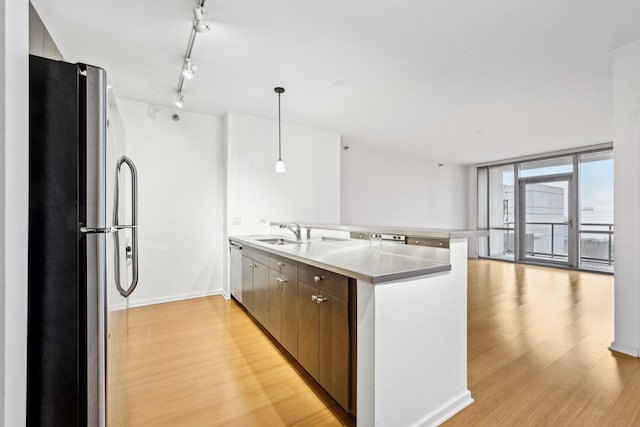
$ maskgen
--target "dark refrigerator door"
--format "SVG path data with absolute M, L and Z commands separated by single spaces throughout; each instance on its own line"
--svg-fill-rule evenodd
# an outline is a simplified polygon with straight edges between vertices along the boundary
M 30 61 L 30 125 L 29 244 L 28 349 L 27 422 L 28 426 L 78 426 L 86 424 L 86 304 L 85 285 L 86 248 L 79 229 L 84 220 L 83 171 L 83 156 L 82 93 L 78 66 L 31 56 Z

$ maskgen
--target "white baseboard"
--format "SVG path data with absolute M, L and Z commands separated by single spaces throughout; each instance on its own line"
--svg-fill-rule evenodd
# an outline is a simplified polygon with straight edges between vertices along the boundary
M 635 357 L 640 357 L 640 349 L 629 346 L 628 346 L 624 344 L 616 343 L 615 341 L 610 344 L 609 349 L 613 351 L 629 355 Z
M 231 297 L 229 293 L 227 293 L 223 288 L 221 291 L 221 294 L 225 300 L 230 300 Z
M 130 303 L 129 306 L 131 308 L 143 306 L 177 301 L 190 299 L 223 294 L 223 289 L 216 289 L 214 290 L 209 290 L 197 292 L 167 296 L 145 299 L 135 301 Z
M 433 427 L 438 426 L 474 402 L 468 389 L 463 394 L 447 403 L 429 414 L 415 425 L 422 427 Z
M 213 290 L 209 290 L 197 292 L 151 298 L 136 300 L 129 303 L 128 308 L 132 308 L 144 306 L 164 303 L 210 296 L 218 295 L 222 295 L 225 299 L 229 299 L 222 289 L 217 289 Z M 109 307 L 110 311 L 115 311 L 127 308 L 125 304 L 123 303 Z

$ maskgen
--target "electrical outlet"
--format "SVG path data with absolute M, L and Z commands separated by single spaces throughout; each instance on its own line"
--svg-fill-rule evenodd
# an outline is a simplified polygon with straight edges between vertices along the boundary
M 232 217 L 231 222 L 232 225 L 237 226 L 241 225 L 241 217 Z

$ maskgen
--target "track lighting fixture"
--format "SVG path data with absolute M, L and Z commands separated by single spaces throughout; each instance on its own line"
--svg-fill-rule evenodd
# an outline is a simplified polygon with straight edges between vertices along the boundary
M 185 107 L 184 106 L 184 96 L 182 93 L 178 93 L 177 98 L 175 102 L 176 107 L 181 108 Z
M 202 6 L 198 6 L 193 9 L 194 17 L 194 21 L 193 28 L 197 33 L 201 33 L 206 32 L 210 30 L 210 26 L 208 24 L 208 16 L 206 12 Z
M 198 0 L 197 5 L 193 10 L 193 20 L 186 51 L 184 57 L 176 91 L 177 95 L 175 102 L 176 107 L 180 108 L 184 108 L 184 98 L 182 93 L 184 84 L 186 80 L 192 80 L 196 74 L 197 68 L 196 66 L 192 64 L 191 58 L 196 36 L 200 33 L 209 31 L 210 27 L 208 22 L 209 17 L 204 8 L 205 0 Z
M 182 74 L 186 79 L 191 80 L 193 79 L 197 70 L 197 67 L 191 63 L 191 59 L 187 58 Z

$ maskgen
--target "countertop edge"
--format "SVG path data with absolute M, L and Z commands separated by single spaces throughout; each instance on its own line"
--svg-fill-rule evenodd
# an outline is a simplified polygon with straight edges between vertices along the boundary
M 306 223 L 299 223 L 301 228 L 307 228 L 319 230 L 326 230 L 352 232 L 372 232 L 386 234 L 396 234 L 417 237 L 441 239 L 445 239 L 483 237 L 488 235 L 488 230 L 476 229 L 477 230 L 454 229 L 421 228 L 415 227 L 358 225 L 350 224 L 328 224 Z M 271 221 L 270 226 L 278 226 L 281 224 L 290 224 L 286 222 Z
M 251 239 L 244 239 L 240 236 L 229 236 L 227 240 L 236 242 L 264 252 L 271 253 L 316 267 L 358 280 L 361 280 L 373 284 L 381 284 L 406 279 L 414 278 L 444 272 L 451 271 L 452 267 L 451 264 L 441 264 L 433 267 L 397 272 L 376 276 L 372 276 L 355 271 L 349 270 L 319 261 L 293 254 L 285 251 L 281 251 L 276 247 L 269 247 L 251 241 Z
M 444 272 L 453 270 L 451 264 L 443 264 L 438 266 L 415 270 L 397 273 L 392 273 L 384 275 L 377 276 L 371 279 L 374 281 L 368 282 L 374 284 L 381 284 L 405 279 L 416 278 L 428 275 Z

